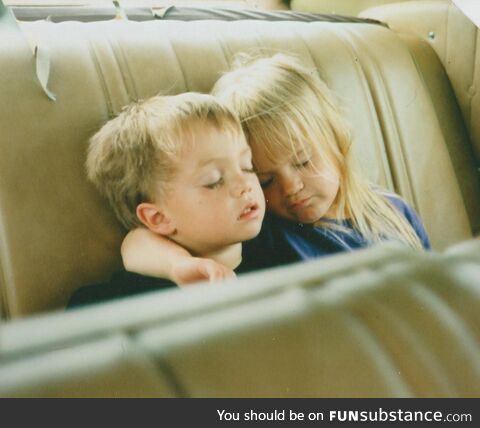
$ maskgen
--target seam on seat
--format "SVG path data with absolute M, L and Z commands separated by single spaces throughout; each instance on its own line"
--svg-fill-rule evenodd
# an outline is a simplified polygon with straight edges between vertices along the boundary
M 377 149 L 376 151 L 380 156 L 381 165 L 384 179 L 387 181 L 386 185 L 394 189 L 394 182 L 389 158 L 387 149 L 384 143 L 385 139 L 384 132 L 379 120 L 378 110 L 375 103 L 371 86 L 364 69 L 360 61 L 353 61 L 354 65 L 353 69 L 357 72 L 362 90 L 369 106 L 368 113 L 372 124 L 377 124 L 376 128 L 379 130 L 382 138 L 382 142 L 374 139 L 373 143 Z M 339 41 L 346 49 L 354 59 L 358 59 L 359 57 L 351 42 L 343 35 L 335 34 Z M 318 67 L 313 59 L 314 64 Z
M 183 81 L 183 88 L 185 88 L 188 92 L 190 87 L 187 80 L 185 72 L 178 56 L 172 39 L 166 30 L 163 35 L 167 37 L 165 37 L 168 41 L 170 45 L 173 56 L 178 66 L 178 68 L 182 77 Z M 161 32 L 159 36 L 162 36 Z
M 410 387 L 399 373 L 398 366 L 389 351 L 384 347 L 372 330 L 366 323 L 348 308 L 338 306 L 337 310 L 345 315 L 345 320 L 348 330 L 357 333 L 355 336 L 362 338 L 358 342 L 359 347 L 370 356 L 369 360 L 372 364 L 373 369 L 380 374 L 379 379 L 381 379 L 384 386 L 390 390 L 395 389 L 389 395 L 397 397 L 414 397 L 413 392 Z M 398 389 L 403 391 L 400 396 Z
M 194 398 L 191 395 L 187 393 L 187 390 L 182 384 L 179 377 L 174 372 L 174 371 L 170 365 L 164 358 L 151 356 L 147 349 L 143 350 L 153 361 L 157 369 L 162 373 L 164 377 L 168 382 L 171 387 L 174 391 L 175 395 L 179 398 Z M 141 347 L 141 346 L 137 341 L 137 346 Z
M 405 146 L 399 130 L 398 120 L 395 113 L 394 106 L 376 59 L 372 55 L 368 45 L 351 30 L 347 29 L 348 36 L 355 43 L 362 46 L 363 55 L 358 57 L 358 63 L 362 65 L 362 69 L 366 70 L 364 63 L 370 68 L 365 74 L 371 91 L 374 104 L 379 117 L 384 119 L 383 122 L 379 119 L 379 125 L 385 138 L 384 143 L 385 143 L 386 153 L 394 179 L 394 190 L 413 204 L 414 208 L 418 210 L 418 205 L 417 200 L 412 183 L 411 174 L 406 161 L 405 150 Z M 394 148 L 398 147 L 400 158 L 395 157 Z M 401 177 L 403 173 L 407 179 L 403 183 Z M 382 98 L 386 101 L 383 103 L 379 102 Z M 391 128 L 391 132 L 388 132 L 388 128 Z M 368 64 L 364 61 L 368 60 Z
M 469 98 L 469 127 L 470 133 L 473 137 L 473 120 L 474 122 L 473 113 L 473 101 L 475 97 L 478 90 L 475 86 L 475 80 L 477 67 L 478 57 L 478 53 L 477 51 L 479 34 L 478 27 L 475 27 L 474 45 L 474 49 L 473 66 L 471 83 L 468 89 L 470 95 L 470 88 L 476 88 Z
M 450 164 L 454 173 L 458 190 L 460 194 L 464 201 L 467 200 L 467 189 L 463 186 L 460 185 L 459 176 L 456 166 L 453 161 L 453 157 L 450 151 L 451 149 L 447 143 L 447 140 L 444 138 L 444 145 L 447 153 L 449 154 Z M 418 62 L 417 57 L 411 49 L 408 49 L 410 57 L 417 71 L 418 76 L 422 86 L 427 94 L 430 93 L 430 90 L 421 67 Z M 436 123 L 441 131 L 442 137 L 445 137 L 434 102 L 430 98 L 430 105 L 432 106 Z M 474 221 L 472 219 L 469 211 L 465 211 L 468 219 L 469 219 L 470 227 L 473 228 Z M 451 83 L 444 69 L 444 71 L 449 84 L 451 85 Z M 462 126 L 466 126 L 466 123 L 462 122 Z M 465 130 L 467 136 L 468 134 L 468 130 Z M 455 102 L 457 101 L 455 97 Z
M 361 65 L 358 61 L 352 61 L 354 66 L 353 68 L 358 74 L 361 87 L 368 104 L 371 108 L 368 111 L 369 121 L 373 128 L 378 129 L 380 132 L 383 140 L 385 140 L 381 126 L 375 127 L 375 117 L 372 110 L 376 110 L 374 101 L 372 97 L 372 92 L 364 71 Z M 384 144 L 380 143 L 378 139 L 374 139 L 373 144 L 375 144 L 377 154 L 379 155 L 380 165 L 382 169 L 382 176 L 386 181 L 387 187 L 393 188 L 394 186 L 391 169 L 388 160 L 387 152 Z M 341 37 L 339 34 L 335 34 L 340 44 L 342 44 L 349 53 L 353 59 L 358 58 L 352 45 L 345 37 Z M 298 31 L 295 32 L 303 43 L 304 44 L 317 71 L 321 70 L 316 61 L 311 49 L 302 34 Z M 344 110 L 343 104 L 343 100 L 338 94 L 334 92 L 335 97 L 340 101 L 342 110 Z M 325 81 L 322 75 L 319 76 Z
M 216 32 L 213 36 L 214 39 L 218 44 L 225 60 L 226 68 L 228 70 L 231 66 L 231 60 L 230 60 L 234 55 L 234 54 L 228 45 L 224 42 L 222 38 L 218 36 L 218 32 Z M 227 56 L 227 52 L 228 50 L 228 54 Z
M 265 35 L 260 34 L 258 30 L 256 29 L 253 40 L 252 46 L 255 42 L 255 47 L 249 47 L 249 53 L 253 53 L 255 55 L 259 54 L 262 55 L 272 55 L 280 52 L 276 47 L 275 49 L 268 45 L 264 40 Z M 281 52 L 284 53 L 283 49 Z
M 362 84 L 362 89 L 366 97 L 368 98 L 371 108 L 369 112 L 372 122 L 376 123 L 381 134 L 382 141 L 374 143 L 378 146 L 383 156 L 382 163 L 382 167 L 386 177 L 389 179 L 389 184 L 395 192 L 399 193 L 396 184 L 394 170 L 392 167 L 393 163 L 386 143 L 387 139 L 385 130 L 380 119 L 381 117 L 381 110 L 375 98 L 375 90 L 372 85 L 371 79 L 368 78 L 368 74 L 360 58 L 362 57 L 357 54 L 357 49 L 354 48 L 354 43 L 348 38 L 352 35 L 347 29 L 339 38 L 349 50 L 354 58 L 356 58 L 355 64 L 355 68 L 359 73 Z
M 133 350 L 154 368 L 157 373 L 157 378 L 160 374 L 166 380 L 177 398 L 188 398 L 186 391 L 179 381 L 178 377 L 174 375 L 173 371 L 166 361 L 159 357 L 156 357 L 136 339 L 137 332 L 129 332 L 127 329 L 124 333 Z
M 463 354 L 468 356 L 477 375 L 480 379 L 480 361 L 477 355 L 480 355 L 480 346 L 478 346 L 475 335 L 471 332 L 471 328 L 460 318 L 449 304 L 438 294 L 434 292 L 432 288 L 426 287 L 422 284 L 410 289 L 410 290 L 415 299 L 421 303 L 424 309 L 428 309 L 434 313 L 434 317 L 438 319 L 440 311 L 442 314 L 441 318 L 445 321 L 444 325 L 450 327 L 451 330 L 455 329 L 456 334 L 452 334 L 462 345 Z
M 118 40 L 111 37 L 111 33 L 107 38 L 108 43 L 111 50 L 115 59 L 127 93 L 131 101 L 138 101 L 138 94 L 134 80 L 129 66 L 128 61 L 122 48 Z
M 451 61 L 450 56 L 454 57 L 450 51 L 450 34 L 452 18 L 452 14 L 455 8 L 459 13 L 463 15 L 463 12 L 456 7 L 453 2 L 446 5 L 445 28 L 445 68 L 450 81 L 451 79 L 451 73 L 449 65 Z M 467 100 L 467 110 L 465 113 L 465 124 L 467 127 L 469 135 L 472 135 L 472 97 L 469 90 L 474 81 L 475 59 L 474 57 L 471 72 L 470 81 L 460 87 L 460 91 L 465 93 Z M 474 42 L 476 45 L 476 37 Z M 470 19 L 465 17 L 463 18 Z
M 0 205 L 0 322 L 2 318 L 9 319 L 11 316 L 11 312 L 9 295 L 8 288 L 10 282 L 12 282 L 7 280 L 12 277 L 12 272 L 7 266 L 8 255 L 7 246 L 6 232 L 4 227 L 5 223 L 3 219 L 1 204 Z
M 452 1 L 450 3 L 446 5 L 445 22 L 445 37 L 444 56 L 446 65 L 450 64 L 449 57 L 449 40 L 450 22 L 450 18 L 453 5 Z
M 234 50 L 234 55 L 240 53 L 245 52 L 250 55 L 255 56 L 259 55 L 260 56 L 266 56 L 275 54 L 280 52 L 275 47 L 275 49 L 270 46 L 262 39 L 262 35 L 256 30 L 254 35 L 252 31 L 249 35 L 253 37 L 249 41 L 247 50 L 243 49 L 239 50 Z M 283 49 L 281 52 L 284 53 Z M 241 41 L 244 42 L 244 40 Z
M 387 317 L 389 317 L 390 325 L 395 326 L 388 331 L 393 331 L 396 337 L 401 336 L 402 340 L 410 344 L 409 349 L 412 350 L 415 361 L 415 367 L 418 367 L 418 362 L 421 362 L 421 370 L 427 372 L 427 379 L 430 384 L 435 383 L 434 387 L 436 391 L 441 393 L 444 397 L 454 396 L 457 392 L 445 379 L 442 375 L 444 372 L 441 366 L 435 358 L 436 354 L 428 347 L 426 347 L 417 333 L 417 329 L 412 326 L 391 307 L 383 302 L 377 297 L 373 295 L 369 301 L 370 305 L 369 308 L 375 307 Z M 416 392 L 414 396 L 420 396 Z M 370 327 L 371 331 L 374 328 L 376 327 Z M 400 287 L 404 284 L 398 284 Z M 395 356 L 395 353 L 389 352 Z
M 91 39 L 87 37 L 88 44 L 88 48 L 92 61 L 97 72 L 97 76 L 98 78 L 103 92 L 109 118 L 113 118 L 115 115 L 111 96 L 109 92 L 105 77 L 103 72 L 96 52 L 95 47 Z
M 385 310 L 388 315 L 395 325 L 396 334 L 400 334 L 406 337 L 406 341 L 413 343 L 412 349 L 414 353 L 416 364 L 418 367 L 418 361 L 422 361 L 422 370 L 425 370 L 429 374 L 430 382 L 435 382 L 435 390 L 441 389 L 446 397 L 459 393 L 443 376 L 444 372 L 442 367 L 438 362 L 436 358 L 438 352 L 432 352 L 432 349 L 425 345 L 419 335 L 417 326 L 412 326 L 404 317 L 398 316 L 395 310 L 381 302 L 374 298 L 373 301 L 379 304 L 380 307 Z M 413 287 L 421 287 L 417 281 Z M 405 284 L 401 283 L 397 282 L 397 285 L 401 287 Z
M 327 303 L 334 304 L 337 309 L 344 308 L 352 313 L 354 317 L 360 321 L 382 346 L 394 362 L 398 370 L 407 367 L 405 381 L 416 396 L 426 396 L 431 389 L 439 392 L 441 396 L 458 396 L 458 392 L 450 379 L 442 375 L 445 371 L 441 364 L 443 360 L 437 361 L 435 349 L 431 346 L 425 346 L 418 332 L 419 321 L 410 322 L 411 306 L 424 308 L 411 290 L 421 286 L 416 277 L 418 270 L 425 271 L 424 264 L 416 261 L 417 268 L 408 270 L 397 264 L 395 268 L 391 269 L 394 265 L 388 264 L 381 267 L 373 278 L 365 272 L 342 277 L 329 283 L 330 289 L 336 291 L 335 299 L 330 302 L 325 293 L 318 294 L 318 298 Z M 411 381 L 417 370 L 427 370 L 428 376 L 422 377 L 427 381 L 419 384 L 427 385 L 428 391 L 424 388 L 415 388 L 416 383 Z M 409 343 L 413 346 L 408 346 L 410 358 L 405 359 L 398 347 L 398 337 L 402 338 L 403 346 Z M 354 278 L 356 282 L 356 292 L 352 293 L 354 287 L 346 287 Z M 438 315 L 434 313 L 429 319 L 435 319 Z M 407 368 L 414 364 L 413 371 Z

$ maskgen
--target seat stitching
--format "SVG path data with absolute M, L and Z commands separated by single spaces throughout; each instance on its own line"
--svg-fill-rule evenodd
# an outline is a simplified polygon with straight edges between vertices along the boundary
M 124 51 L 121 46 L 117 39 L 113 39 L 109 37 L 109 45 L 112 51 L 124 83 L 125 88 L 128 95 L 131 101 L 138 101 L 138 94 L 128 61 Z
M 341 311 L 339 306 L 337 310 L 345 316 L 344 322 L 348 331 L 352 333 L 357 339 L 358 348 L 369 356 L 369 361 L 372 365 L 373 370 L 380 375 L 377 377 L 382 380 L 383 385 L 391 391 L 394 389 L 394 395 L 399 396 L 399 388 L 402 390 L 401 397 L 413 397 L 414 395 L 411 388 L 399 374 L 398 365 L 392 354 L 379 339 L 378 336 L 369 325 L 349 308 L 341 308 L 345 310 Z
M 467 194 L 467 189 L 461 186 L 459 179 L 458 167 L 454 164 L 452 156 L 450 152 L 450 147 L 445 143 L 445 148 L 450 158 L 450 164 L 455 175 L 456 179 L 457 187 L 460 193 L 463 200 L 466 200 Z M 415 55 L 411 49 L 409 49 L 409 54 L 414 65 L 417 71 L 421 84 L 424 89 L 426 93 L 429 93 L 429 89 L 422 70 L 420 65 Z M 430 100 L 430 105 L 433 107 L 434 115 L 437 125 L 441 131 L 442 135 L 443 135 L 442 127 L 437 111 L 434 106 L 433 101 Z M 473 221 L 470 215 L 470 210 L 467 210 L 467 215 L 470 220 L 471 227 L 473 227 Z M 462 121 L 462 126 L 464 130 L 466 125 Z
M 384 315 L 389 320 L 391 328 L 389 332 L 394 333 L 396 337 L 400 336 L 402 340 L 411 345 L 409 348 L 412 355 L 416 362 L 415 367 L 420 364 L 422 368 L 427 374 L 430 383 L 435 382 L 436 392 L 440 388 L 445 396 L 453 396 L 455 392 L 442 376 L 444 371 L 436 359 L 436 354 L 426 346 L 417 333 L 418 331 L 415 327 L 409 324 L 405 317 L 398 313 L 398 306 L 394 305 L 392 306 L 387 304 L 378 297 L 372 296 L 369 299 L 369 310 L 377 308 L 380 316 Z M 378 331 L 376 327 L 369 324 L 368 320 L 362 321 L 367 325 L 369 330 L 383 343 L 383 347 L 388 350 L 393 360 L 397 360 L 398 355 L 382 340 L 382 333 Z M 399 366 L 405 359 L 402 355 L 396 365 Z M 405 276 L 401 279 L 405 282 Z M 409 382 L 409 387 L 413 386 Z M 418 392 L 414 395 L 418 396 Z
M 92 38 L 88 38 L 88 48 L 92 61 L 97 72 L 97 76 L 98 78 L 104 95 L 105 101 L 107 107 L 108 117 L 111 118 L 115 116 L 112 101 L 111 96 L 109 92 L 104 73 L 103 73 L 101 65 L 96 52 L 95 47 L 91 39 Z
M 445 62 L 448 66 L 449 60 L 448 56 L 449 54 L 449 27 L 450 15 L 452 4 L 447 4 L 446 6 L 445 27 L 445 38 L 446 38 L 445 42 L 444 53 Z
M 373 94 L 382 94 L 382 98 L 386 100 L 385 107 L 378 110 L 381 114 L 378 116 L 389 117 L 392 130 L 390 140 L 396 140 L 389 143 L 391 144 L 385 144 L 386 148 L 391 148 L 398 147 L 401 157 L 394 162 L 392 157 L 390 157 L 391 164 L 397 166 L 396 170 L 392 167 L 392 171 L 397 171 L 398 179 L 400 179 L 400 172 L 404 173 L 407 179 L 403 192 L 399 192 L 418 209 L 418 203 L 412 184 L 411 174 L 406 161 L 405 146 L 399 130 L 398 121 L 394 112 L 392 99 L 381 73 L 378 63 L 372 55 L 368 45 L 349 31 L 349 36 L 357 43 L 362 45 L 362 49 L 365 54 L 360 58 L 359 56 L 359 62 L 365 59 L 369 60 L 372 67 L 372 71 L 367 73 L 371 80 L 377 82 L 370 88 L 373 88 Z M 400 185 L 399 181 L 396 186 Z M 387 143 L 388 139 L 384 140 Z
M 6 238 L 7 234 L 4 226 L 5 222 L 2 217 L 2 211 L 0 208 L 0 228 L 2 231 L 0 234 L 0 319 L 3 317 L 8 320 L 11 316 L 11 312 L 8 303 L 10 299 L 8 299 L 9 295 L 9 291 L 12 292 L 12 290 L 9 290 L 9 283 L 14 281 L 8 281 L 12 276 L 11 270 L 5 265 L 8 260 L 7 242 Z M 15 291 L 13 288 L 13 292 Z
M 380 153 L 382 155 L 382 166 L 385 178 L 389 181 L 388 185 L 396 192 L 396 183 L 394 179 L 391 158 L 387 145 L 385 144 L 386 138 L 385 130 L 380 120 L 381 112 L 380 108 L 374 98 L 375 89 L 373 88 L 364 66 L 361 60 L 361 56 L 357 54 L 357 49 L 354 48 L 354 43 L 350 40 L 346 34 L 348 31 L 347 29 L 343 34 L 338 36 L 339 40 L 348 50 L 352 56 L 352 57 L 358 59 L 355 62 L 355 69 L 360 77 L 361 86 L 371 108 L 369 111 L 371 122 L 378 124 L 378 128 L 382 136 L 383 142 L 374 141 L 374 144 L 380 149 Z M 372 115 L 375 110 L 376 116 Z
M 183 86 L 187 91 L 189 90 L 189 86 L 187 81 L 186 74 L 179 58 L 172 39 L 169 34 L 167 34 L 167 38 L 171 47 L 172 53 L 173 51 L 173 56 L 178 66 L 179 71 L 182 76 L 183 82 Z
M 233 53 L 229 46 L 228 46 L 222 38 L 223 37 L 219 37 L 218 31 L 216 31 L 213 36 L 215 40 L 218 44 L 223 55 L 227 66 L 228 68 L 232 62 L 227 58 L 231 58 L 233 55 Z M 228 50 L 228 55 L 227 53 Z
M 478 44 L 478 38 L 479 36 L 478 27 L 475 27 L 474 46 L 473 66 L 472 75 L 471 87 L 475 87 L 475 80 L 477 68 L 478 54 L 477 48 Z M 473 135 L 472 131 L 474 118 L 473 117 L 473 101 L 477 92 L 478 88 L 475 88 L 475 90 L 470 97 L 469 102 L 469 126 L 470 134 Z
M 480 363 L 478 356 L 480 352 L 480 348 L 477 343 L 475 335 L 472 331 L 470 326 L 464 321 L 444 298 L 437 293 L 432 288 L 421 285 L 414 288 L 411 291 L 415 299 L 421 304 L 422 308 L 433 311 L 435 316 L 445 321 L 445 326 L 449 325 L 452 329 L 456 326 L 459 330 L 460 334 L 454 334 L 455 338 L 463 345 L 462 349 L 470 358 L 474 366 L 475 371 L 480 375 Z M 449 276 L 449 272 L 445 269 L 441 271 L 436 271 L 435 274 L 438 278 L 438 281 L 445 281 L 445 278 Z
M 167 380 L 177 396 L 177 397 L 182 398 L 191 398 L 187 391 L 187 390 L 180 380 L 180 377 L 175 374 L 173 369 L 171 365 L 163 358 L 156 358 L 155 361 L 156 365 Z

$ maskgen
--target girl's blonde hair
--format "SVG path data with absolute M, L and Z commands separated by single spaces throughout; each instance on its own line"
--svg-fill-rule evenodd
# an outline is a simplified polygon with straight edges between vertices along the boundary
M 152 201 L 158 197 L 163 198 L 170 197 L 166 191 L 169 182 L 180 164 L 179 160 L 183 149 L 194 141 L 194 136 L 199 127 L 212 126 L 235 136 L 243 132 L 237 115 L 211 95 L 195 93 L 185 93 L 171 96 L 156 96 L 146 100 L 133 103 L 125 107 L 119 115 L 105 124 L 90 140 L 86 163 L 88 177 L 108 199 L 118 218 L 128 230 L 142 225 L 136 214 L 136 208 L 141 202 Z
M 279 153 L 298 153 L 298 149 L 308 147 L 317 151 L 326 165 L 339 173 L 340 185 L 334 204 L 336 218 L 348 218 L 354 227 L 368 242 L 373 243 L 388 239 L 399 240 L 414 248 L 422 248 L 421 241 L 409 223 L 381 192 L 355 172 L 350 153 L 351 137 L 348 126 L 339 110 L 334 96 L 315 70 L 304 67 L 296 58 L 282 54 L 277 54 L 269 57 L 255 57 L 244 55 L 237 57 L 232 70 L 220 77 L 211 92 L 232 108 L 239 116 L 248 141 L 255 148 L 261 149 L 272 162 L 277 158 Z M 320 219 L 316 225 L 330 229 L 343 229 L 337 224 Z

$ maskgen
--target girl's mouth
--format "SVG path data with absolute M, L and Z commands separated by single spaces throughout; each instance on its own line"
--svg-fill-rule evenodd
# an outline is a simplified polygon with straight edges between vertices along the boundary
M 289 205 L 289 209 L 294 211 L 303 207 L 309 203 L 310 197 L 303 199 L 295 202 Z

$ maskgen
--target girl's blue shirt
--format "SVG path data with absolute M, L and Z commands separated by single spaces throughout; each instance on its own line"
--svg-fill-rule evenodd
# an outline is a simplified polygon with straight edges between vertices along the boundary
M 340 231 L 318 227 L 311 225 L 292 222 L 267 213 L 260 234 L 255 238 L 243 244 L 243 261 L 237 272 L 243 272 L 287 264 L 367 247 L 369 243 L 358 233 L 353 229 L 347 220 L 338 223 L 348 230 Z M 430 249 L 430 243 L 424 227 L 416 212 L 404 202 L 400 197 L 392 195 L 386 195 L 387 199 L 393 204 L 408 221 L 420 239 L 425 249 Z

